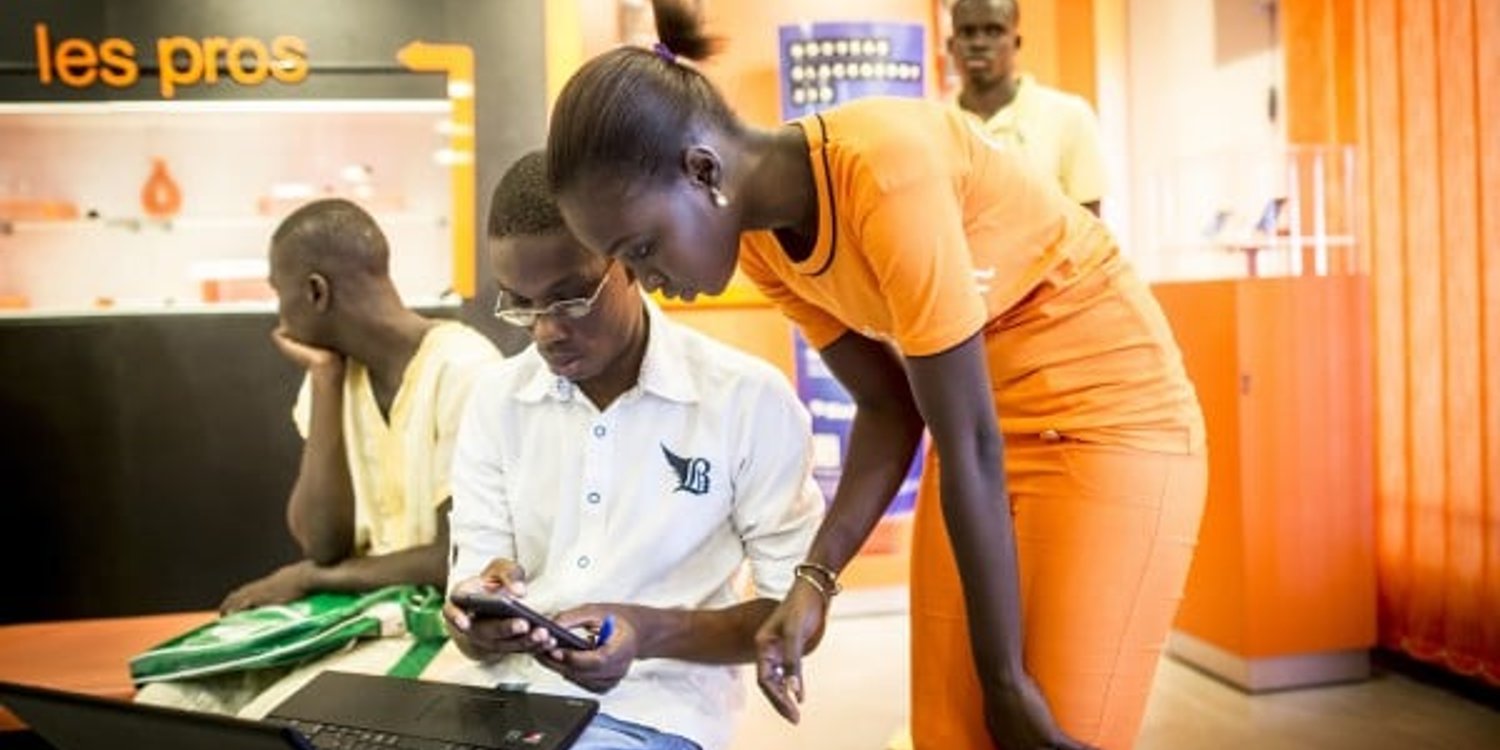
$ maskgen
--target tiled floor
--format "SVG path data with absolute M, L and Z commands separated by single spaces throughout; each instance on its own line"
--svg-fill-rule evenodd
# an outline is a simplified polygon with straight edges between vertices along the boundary
M 1165 659 L 1160 668 L 1138 750 L 1288 750 L 1304 748 L 1336 750 L 1492 750 L 1500 747 L 1500 712 L 1397 674 L 1386 673 L 1358 684 L 1249 696 L 1174 660 Z M 908 684 L 906 665 L 909 636 L 902 592 L 859 592 L 841 596 L 822 648 L 809 659 L 806 669 L 807 694 L 802 725 L 792 727 L 779 718 L 756 692 L 750 695 L 746 718 L 732 750 L 882 750 L 906 719 Z

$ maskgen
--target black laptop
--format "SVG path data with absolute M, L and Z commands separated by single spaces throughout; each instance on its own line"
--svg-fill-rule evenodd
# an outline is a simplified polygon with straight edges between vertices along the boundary
M 373 745 L 377 747 L 414 748 L 418 750 L 491 750 L 564 750 L 572 745 L 598 711 L 598 702 L 588 699 L 377 676 L 325 671 L 271 711 L 266 720 L 291 726 L 310 738 L 316 746 L 344 747 L 339 738 L 375 738 L 380 742 L 403 737 L 409 744 Z
M 420 750 L 564 750 L 573 744 L 597 712 L 598 703 L 591 700 L 386 677 L 329 672 L 319 675 L 271 712 L 266 721 L 247 720 L 118 701 L 0 682 L 0 703 L 22 719 L 33 731 L 57 750 L 99 750 L 135 747 L 169 750 L 320 750 L 324 748 Z

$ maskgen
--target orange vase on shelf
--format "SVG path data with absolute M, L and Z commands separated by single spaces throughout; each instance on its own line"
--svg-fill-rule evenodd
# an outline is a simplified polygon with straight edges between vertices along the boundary
M 143 211 L 147 216 L 157 219 L 167 219 L 177 214 L 180 209 L 182 200 L 181 190 L 170 174 L 164 159 L 157 157 L 152 159 L 152 170 L 141 191 L 141 202 Z

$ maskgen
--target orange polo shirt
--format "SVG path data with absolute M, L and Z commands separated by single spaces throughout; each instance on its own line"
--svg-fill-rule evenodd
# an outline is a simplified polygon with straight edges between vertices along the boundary
M 913 99 L 866 98 L 796 121 L 805 134 L 819 201 L 819 235 L 807 260 L 791 262 L 771 232 L 747 232 L 741 239 L 740 268 L 801 329 L 813 347 L 824 348 L 849 330 L 892 343 L 904 356 L 928 356 L 946 351 L 984 329 L 1001 428 L 1009 434 L 1057 430 L 1078 438 L 1181 453 L 1201 446 L 1201 417 L 1167 326 L 1145 288 L 1130 274 L 1105 226 L 1017 155 L 996 147 L 969 116 L 939 103 Z M 1120 302 L 1094 311 L 1095 297 Z

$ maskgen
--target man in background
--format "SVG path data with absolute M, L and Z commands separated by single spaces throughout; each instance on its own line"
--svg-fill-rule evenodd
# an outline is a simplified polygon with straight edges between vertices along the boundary
M 1056 178 L 1063 192 L 1098 216 L 1105 186 L 1097 121 L 1088 103 L 1081 97 L 1044 86 L 1016 69 L 1016 55 L 1023 42 L 1018 30 L 1019 8 L 1017 0 L 958 0 L 951 7 L 952 33 L 946 44 L 961 72 L 962 87 L 956 103 L 982 121 L 986 130 L 1006 147 L 1020 151 L 1037 169 Z

